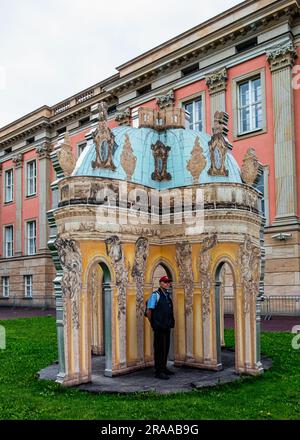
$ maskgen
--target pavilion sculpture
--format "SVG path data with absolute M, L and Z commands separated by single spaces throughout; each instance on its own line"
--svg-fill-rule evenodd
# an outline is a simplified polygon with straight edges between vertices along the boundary
M 105 357 L 104 374 L 110 377 L 153 365 L 152 331 L 143 314 L 145 301 L 152 293 L 154 271 L 161 264 L 173 281 L 173 299 L 176 324 L 173 333 L 173 354 L 175 366 L 187 365 L 195 368 L 217 370 L 222 368 L 221 347 L 224 343 L 222 319 L 222 268 L 225 263 L 230 267 L 234 282 L 235 333 L 235 368 L 237 373 L 256 374 L 263 372 L 259 349 L 259 317 L 257 307 L 261 278 L 261 233 L 263 222 L 260 203 L 260 193 L 250 185 L 258 170 L 252 149 L 247 157 L 242 171 L 247 183 L 242 182 L 240 169 L 232 155 L 227 136 L 228 115 L 217 111 L 212 137 L 205 133 L 184 128 L 182 110 L 170 106 L 163 110 L 163 126 L 156 121 L 162 110 L 140 109 L 140 128 L 121 125 L 111 130 L 108 126 L 105 108 L 100 107 L 99 124 L 87 134 L 87 145 L 71 174 L 65 176 L 62 170 L 57 170 L 59 178 L 57 182 L 58 203 L 51 211 L 56 229 L 49 243 L 57 270 L 55 282 L 57 309 L 57 325 L 59 348 L 59 372 L 57 381 L 66 385 L 73 385 L 91 381 L 92 369 L 92 354 Z M 52 154 L 53 163 L 59 168 L 59 147 Z M 160 198 L 162 191 L 170 202 L 169 211 Z M 191 224 L 198 214 L 201 221 L 196 224 Z

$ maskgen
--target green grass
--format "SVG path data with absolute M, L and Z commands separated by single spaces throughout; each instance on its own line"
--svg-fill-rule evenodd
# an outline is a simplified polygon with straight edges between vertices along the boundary
M 95 395 L 77 390 L 64 388 L 50 381 L 37 381 L 36 372 L 57 359 L 55 321 L 50 317 L 31 318 L 2 321 L 0 323 L 5 326 L 7 335 L 7 350 L 0 350 L 0 419 L 206 419 L 300 419 L 300 350 L 293 350 L 291 346 L 292 334 L 284 333 L 266 333 L 262 335 L 262 351 L 273 359 L 274 367 L 259 378 L 244 379 L 240 382 L 216 387 L 216 388 L 166 396 L 152 394 L 114 395 L 107 394 Z M 227 330 L 226 337 L 229 345 L 233 345 L 233 331 Z

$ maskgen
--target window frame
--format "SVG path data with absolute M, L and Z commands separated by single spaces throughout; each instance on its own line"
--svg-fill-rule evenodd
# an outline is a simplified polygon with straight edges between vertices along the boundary
M 33 297 L 33 275 L 29 274 L 25 274 L 27 275 L 23 275 L 24 279 L 24 298 L 28 299 L 32 299 Z M 29 285 L 30 288 L 30 295 L 26 294 L 28 293 L 27 289 Z M 30 283 L 28 285 L 28 278 L 30 281 Z
M 4 170 L 4 204 L 12 203 L 14 200 L 14 168 L 9 168 Z M 7 181 L 6 176 L 9 174 L 7 173 L 11 173 L 12 178 L 11 189 L 11 199 L 9 200 L 7 200 Z
M 37 195 L 37 163 L 36 159 L 31 159 L 26 162 L 26 197 L 32 197 Z M 28 173 L 30 164 L 33 164 L 31 163 L 35 163 L 35 173 L 33 177 L 31 178 L 34 182 L 34 190 L 36 190 L 32 193 L 29 193 L 29 175 Z
M 261 68 L 243 75 L 238 76 L 233 78 L 231 83 L 232 87 L 232 93 L 233 127 L 233 140 L 237 140 L 262 134 L 267 132 L 266 109 L 266 87 L 265 68 Z M 239 104 L 239 86 L 243 83 L 257 78 L 260 77 L 261 81 L 261 95 L 262 117 L 262 127 L 258 128 L 245 132 L 239 132 L 240 125 L 239 112 L 240 109 Z
M 206 115 L 205 110 L 206 112 L 205 100 L 206 96 L 205 91 L 203 91 L 187 96 L 180 100 L 180 104 L 181 108 L 185 109 L 185 106 L 192 102 L 194 102 L 200 99 L 202 103 L 202 131 L 206 131 Z M 190 128 L 190 123 L 188 128 L 194 130 L 194 128 Z M 196 124 L 196 122 L 192 124 Z
M 11 224 L 7 225 L 4 225 L 4 235 L 3 233 L 4 239 L 3 243 L 4 245 L 4 257 L 7 258 L 12 258 L 14 255 L 14 226 Z M 11 255 L 8 255 L 7 252 L 7 243 L 8 243 L 6 238 L 7 234 L 7 231 L 10 227 L 12 230 L 12 239 L 11 244 L 12 242 L 11 251 L 12 251 Z
M 9 298 L 10 296 L 10 277 L 8 276 L 2 276 L 2 298 Z M 7 289 L 7 294 L 5 294 L 5 289 Z M 8 281 L 6 285 L 5 281 Z
M 37 223 L 35 219 L 31 220 L 26 220 L 26 254 L 29 255 L 36 255 L 37 251 Z M 31 237 L 30 235 L 29 237 L 29 228 L 30 224 L 34 224 L 35 225 L 34 227 L 35 235 Z M 30 252 L 30 240 L 34 240 L 34 253 Z
M 77 158 L 79 158 L 81 154 L 82 154 L 84 150 L 87 146 L 87 142 L 86 141 L 82 141 L 78 143 L 77 146 Z M 81 152 L 80 153 L 80 149 L 83 147 L 84 147 Z

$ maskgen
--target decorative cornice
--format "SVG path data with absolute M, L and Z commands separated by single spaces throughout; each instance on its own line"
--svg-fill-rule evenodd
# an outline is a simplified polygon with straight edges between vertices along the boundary
M 172 106 L 174 104 L 175 98 L 174 90 L 172 89 L 165 94 L 161 95 L 156 98 L 156 103 L 159 108 L 162 109 L 166 107 Z
M 297 52 L 295 46 L 293 42 L 288 42 L 287 44 L 281 45 L 271 49 L 267 53 L 267 59 L 270 65 L 270 68 L 272 72 L 289 67 L 292 68 L 294 64 L 294 62 L 297 57 Z
M 50 158 L 50 154 L 52 150 L 52 147 L 50 142 L 48 141 L 44 141 L 43 143 L 36 147 L 36 152 L 38 156 L 39 159 Z
M 227 72 L 226 68 L 223 69 L 219 71 L 216 71 L 211 73 L 206 76 L 206 84 L 209 90 L 210 95 L 224 91 L 226 91 Z
M 23 165 L 23 154 L 21 153 L 20 153 L 16 154 L 16 155 L 12 157 L 12 161 L 16 169 L 17 168 L 22 167 Z

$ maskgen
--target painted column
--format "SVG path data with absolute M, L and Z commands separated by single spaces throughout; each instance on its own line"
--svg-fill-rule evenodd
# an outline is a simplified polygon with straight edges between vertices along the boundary
M 15 191 L 14 191 L 16 203 L 16 228 L 15 235 L 14 256 L 18 256 L 22 255 L 22 203 L 23 193 L 22 189 L 23 187 L 22 182 L 23 158 L 23 154 L 19 153 L 12 158 L 13 163 L 15 167 Z
M 227 72 L 225 67 L 224 69 L 211 73 L 206 76 L 206 84 L 208 88 L 210 96 L 211 118 L 211 127 L 215 126 L 214 125 L 214 118 L 215 112 L 220 111 L 226 111 L 226 90 Z
M 111 377 L 112 375 L 112 293 L 110 284 L 106 283 L 103 286 L 104 297 L 105 315 L 105 330 L 104 335 L 105 341 L 104 339 L 105 351 L 105 370 L 104 375 Z
M 274 131 L 275 180 L 276 198 L 276 213 L 275 224 L 289 224 L 298 222 L 297 215 L 297 198 L 296 175 L 295 144 L 294 121 L 294 110 L 292 80 L 292 68 L 297 54 L 293 42 L 288 43 L 277 47 L 267 53 L 267 58 L 269 62 L 272 75 L 273 101 Z
M 49 185 L 50 179 L 50 164 L 51 166 L 50 158 L 51 146 L 48 141 L 44 141 L 41 145 L 37 147 L 36 151 L 38 155 L 39 161 L 39 217 L 39 251 L 44 252 L 48 250 L 47 244 L 49 237 L 49 228 L 47 218 L 47 211 L 49 211 L 51 207 L 50 202 L 50 189 Z

